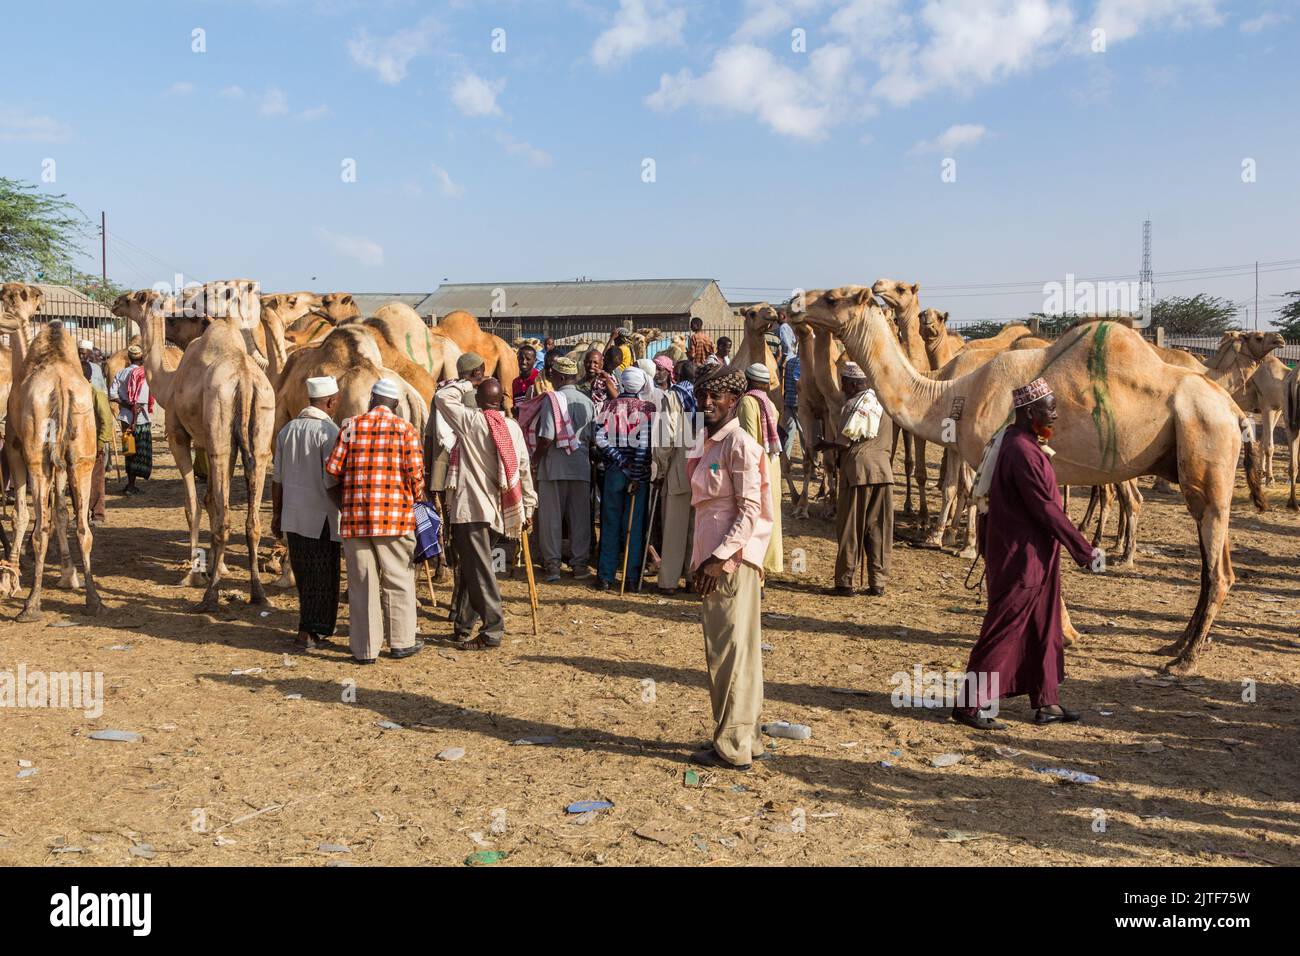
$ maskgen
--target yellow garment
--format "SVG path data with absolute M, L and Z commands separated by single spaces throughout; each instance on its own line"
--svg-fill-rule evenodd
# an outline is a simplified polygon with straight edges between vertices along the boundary
M 106 392 L 92 387 L 92 394 L 96 426 L 97 441 L 100 446 L 112 445 L 116 436 L 116 422 Z
M 634 356 L 630 348 L 626 345 L 618 346 L 621 358 L 620 367 L 615 371 L 620 371 L 634 364 Z
M 783 552 L 781 518 L 781 475 L 780 458 L 779 454 L 769 456 L 769 470 L 772 504 L 773 527 L 764 562 L 764 572 L 783 572 Z M 736 414 L 740 428 L 762 447 L 763 437 L 761 411 L 757 401 L 753 396 L 746 395 L 741 400 L 737 408 Z

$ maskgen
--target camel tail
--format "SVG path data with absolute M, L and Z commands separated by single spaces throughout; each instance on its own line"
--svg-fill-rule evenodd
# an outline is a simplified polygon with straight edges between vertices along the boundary
M 1290 376 L 1285 397 L 1285 403 L 1286 427 L 1293 436 L 1300 430 L 1300 375 Z
M 252 431 L 256 426 L 253 413 L 253 403 L 255 396 L 255 389 L 247 377 L 242 377 L 236 385 L 235 404 L 236 413 L 232 428 L 234 441 L 239 450 L 246 477 L 248 477 L 255 437 Z
M 1270 510 L 1263 484 L 1261 472 L 1261 463 L 1257 445 L 1252 434 L 1249 438 L 1243 442 L 1245 474 L 1252 501 L 1258 511 L 1263 512 Z M 1242 419 L 1243 434 L 1249 434 L 1245 431 L 1253 425 L 1249 419 Z

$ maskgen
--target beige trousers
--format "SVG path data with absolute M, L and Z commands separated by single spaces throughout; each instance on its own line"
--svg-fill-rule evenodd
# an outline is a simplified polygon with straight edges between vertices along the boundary
M 715 723 L 714 746 L 718 754 L 732 764 L 745 765 L 764 750 L 760 726 L 763 701 L 761 634 L 761 576 L 754 567 L 743 563 L 735 573 L 721 575 L 715 591 L 703 599 L 703 625 L 712 709 Z
M 413 561 L 415 541 L 414 532 L 400 537 L 343 538 L 347 569 L 350 622 L 349 640 L 353 656 L 367 661 L 379 655 L 386 635 L 391 649 L 402 649 L 415 645 L 417 632 L 417 602 Z
M 680 494 L 661 494 L 663 536 L 661 561 L 657 584 L 660 590 L 674 590 L 679 586 L 690 549 L 693 532 L 693 521 L 691 503 L 691 494 L 689 490 Z

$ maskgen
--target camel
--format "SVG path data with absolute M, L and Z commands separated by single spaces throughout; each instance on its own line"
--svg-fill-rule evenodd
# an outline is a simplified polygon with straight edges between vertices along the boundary
M 966 347 L 967 343 L 961 336 L 946 327 L 951 313 L 926 308 L 920 315 L 920 332 L 924 343 L 930 369 L 936 371 L 944 367 L 955 355 Z
M 1003 327 L 997 335 L 988 338 L 967 340 L 966 349 L 992 349 L 999 352 L 1007 350 L 1020 338 L 1033 335 L 1032 331 L 1027 326 L 1016 323 L 1012 323 Z
M 798 312 L 791 312 L 789 321 L 795 333 L 801 362 L 798 403 L 796 409 L 805 459 L 803 494 L 796 497 L 792 489 L 792 500 L 796 501 L 793 514 L 796 518 L 809 518 L 811 501 L 809 488 L 819 443 L 834 442 L 838 436 L 839 417 L 844 401 L 839 374 L 844 354 L 831 333 L 802 321 Z M 822 482 L 818 497 L 834 495 L 836 485 L 833 459 L 828 455 L 823 461 Z
M 1289 498 L 1287 507 L 1291 510 L 1300 510 L 1296 495 L 1297 473 L 1300 462 L 1300 365 L 1289 372 L 1284 381 L 1284 394 L 1285 404 L 1284 423 L 1286 428 L 1288 441 L 1288 460 L 1287 471 L 1289 482 Z
M 779 313 L 769 304 L 764 302 L 742 310 L 744 335 L 731 362 L 732 366 L 743 370 L 754 364 L 764 365 L 768 369 L 769 377 L 768 396 L 779 412 L 783 402 L 783 387 L 776 359 L 766 342 L 766 334 L 779 320 Z
M 321 312 L 335 325 L 361 317 L 360 307 L 356 305 L 353 294 L 341 292 L 332 292 L 321 295 Z
M 87 613 L 100 614 L 104 607 L 95 587 L 91 560 L 93 540 L 89 511 L 91 480 L 97 449 L 97 433 L 91 387 L 83 374 L 75 337 L 59 323 L 50 324 L 29 341 L 30 320 L 43 303 L 43 294 L 36 287 L 8 282 L 0 287 L 0 330 L 10 333 L 11 388 L 7 399 L 5 448 L 12 479 L 16 488 L 15 543 L 20 556 L 29 523 L 34 522 L 33 544 L 34 558 L 32 588 L 17 621 L 30 622 L 40 619 L 45 561 L 53 521 L 60 550 L 60 588 L 80 588 L 67 537 L 66 493 L 70 490 L 83 571 Z M 14 559 L 12 587 L 18 587 L 18 559 Z M 28 491 L 33 514 L 29 515 Z
M 1285 410 L 1287 393 L 1286 380 L 1291 371 L 1285 363 L 1272 354 L 1267 354 L 1248 380 L 1242 405 L 1245 411 L 1260 414 L 1262 427 L 1261 446 L 1265 484 L 1273 483 L 1273 462 L 1275 431 L 1279 419 Z
M 496 378 L 502 386 L 505 407 L 508 411 L 512 406 L 513 383 L 519 376 L 518 358 L 510 345 L 498 336 L 482 330 L 473 314 L 457 309 L 438 319 L 437 328 L 454 341 L 463 353 L 473 352 L 483 358 L 485 365 L 485 374 Z
M 1047 350 L 1006 351 L 968 375 L 944 383 L 923 377 L 910 366 L 884 312 L 872 301 L 873 289 L 850 285 L 827 292 L 806 303 L 807 320 L 840 335 L 850 356 L 867 372 L 887 413 L 900 425 L 934 442 L 955 446 L 968 465 L 977 463 L 993 434 L 1011 420 L 1011 389 L 1043 376 L 1053 389 L 1061 414 L 1052 442 L 1056 475 L 1063 484 L 1106 485 L 1152 473 L 1179 480 L 1189 512 L 1197 523 L 1202 563 L 1199 603 L 1180 638 L 1164 650 L 1177 655 L 1165 668 L 1182 674 L 1193 670 L 1233 581 L 1228 533 L 1236 466 L 1245 445 L 1247 480 L 1253 502 L 1259 510 L 1267 510 L 1253 442 L 1242 440 L 1249 435 L 1247 420 L 1224 389 L 1204 376 L 1165 364 L 1135 331 L 1105 320 L 1074 328 Z M 955 400 L 962 400 L 963 412 L 953 434 L 946 434 Z
M 458 378 L 456 363 L 464 351 L 445 330 L 428 326 L 413 309 L 400 302 L 394 302 L 381 307 L 372 318 L 365 319 L 361 324 L 374 331 L 386 366 L 396 371 L 430 401 L 438 382 Z M 348 320 L 347 325 L 357 320 Z
M 904 353 L 914 369 L 924 369 L 930 366 L 920 325 L 919 284 L 911 284 L 889 279 L 878 279 L 872 288 L 873 292 L 893 313 L 897 334 Z M 919 500 L 918 521 L 923 535 L 928 527 L 929 517 L 926 489 L 928 474 L 925 456 L 926 442 L 906 429 L 901 429 L 895 436 L 895 453 L 900 433 L 903 441 L 906 492 L 903 510 L 905 517 L 913 514 L 912 491 L 915 484 Z
M 215 283 L 205 290 L 204 307 L 217 306 L 222 313 L 212 318 L 204 332 L 188 346 L 176 371 L 167 371 L 164 361 L 165 322 L 160 294 L 147 290 L 124 294 L 114 303 L 113 312 L 137 324 L 145 352 L 145 366 L 151 391 L 167 409 L 166 432 L 168 444 L 183 479 L 186 495 L 185 507 L 190 533 L 190 568 L 181 586 L 195 586 L 202 583 L 198 506 L 193 468 L 193 450 L 206 450 L 210 471 L 205 496 L 212 541 L 211 571 L 206 591 L 196 610 L 212 610 L 219 604 L 218 582 L 227 572 L 223 561 L 229 530 L 230 492 L 237 456 L 243 459 L 247 494 L 246 534 L 250 564 L 250 604 L 259 605 L 267 602 L 260 575 L 261 500 L 272 453 L 275 396 L 267 377 L 246 348 L 247 322 L 254 318 L 245 298 L 242 308 L 231 308 L 231 296 L 247 293 L 247 287 Z

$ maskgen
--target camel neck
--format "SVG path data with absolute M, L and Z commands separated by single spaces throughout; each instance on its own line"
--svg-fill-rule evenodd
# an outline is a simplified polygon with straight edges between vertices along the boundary
M 851 356 L 861 365 L 887 413 L 897 425 L 927 441 L 943 444 L 943 421 L 948 412 L 941 401 L 954 386 L 954 382 L 939 382 L 922 376 L 911 363 L 883 313 L 864 304 L 856 316 L 843 324 L 840 334 Z
M 164 360 L 166 342 L 165 337 L 165 321 L 161 312 L 151 309 L 144 320 L 140 324 L 144 354 L 144 364 L 151 393 L 156 400 L 165 407 L 170 407 L 175 374 L 165 369 Z

